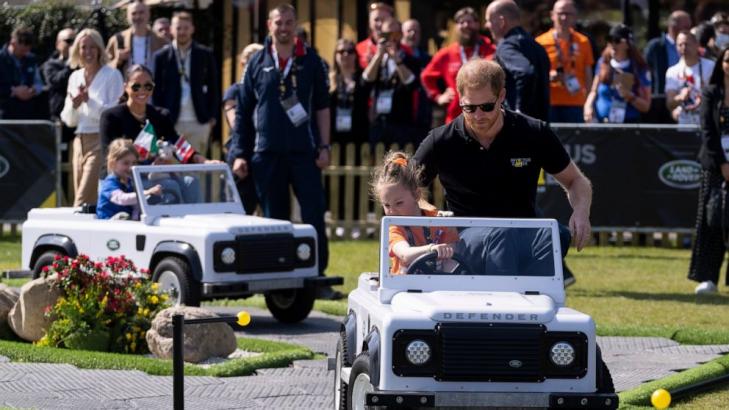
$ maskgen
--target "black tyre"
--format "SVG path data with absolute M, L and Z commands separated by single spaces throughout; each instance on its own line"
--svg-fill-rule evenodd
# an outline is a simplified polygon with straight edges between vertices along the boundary
M 348 384 L 341 380 L 341 373 L 342 367 L 347 367 L 346 360 L 347 357 L 346 342 L 344 338 L 344 333 L 343 331 L 339 338 L 335 358 L 334 387 L 334 410 L 347 410 Z
M 178 257 L 171 256 L 163 258 L 155 267 L 152 279 L 160 284 L 160 290 L 169 292 L 170 301 L 173 305 L 200 306 L 200 284 L 193 279 L 190 268 L 187 262 Z
M 597 393 L 615 393 L 614 383 L 609 370 L 606 364 L 603 360 L 601 354 L 599 346 L 597 348 L 597 358 L 596 362 L 597 370 L 597 378 L 596 382 L 597 388 Z
M 384 408 L 381 406 L 366 406 L 366 393 L 375 391 L 375 388 L 372 384 L 370 378 L 370 359 L 368 351 L 363 351 L 356 358 L 352 366 L 348 385 L 347 398 L 347 408 L 353 410 L 378 410 Z
M 296 323 L 306 318 L 312 310 L 315 298 L 315 289 L 310 287 L 305 288 L 276 290 L 266 293 L 265 300 L 267 307 L 273 316 L 279 321 L 283 323 Z
M 56 250 L 48 250 L 41 254 L 33 267 L 33 279 L 36 279 L 40 277 L 42 273 L 42 269 L 46 266 L 51 266 L 55 260 L 56 256 L 63 256 L 63 254 Z

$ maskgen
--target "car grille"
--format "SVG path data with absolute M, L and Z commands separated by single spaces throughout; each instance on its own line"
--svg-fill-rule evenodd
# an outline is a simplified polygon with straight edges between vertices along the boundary
M 288 234 L 275 234 L 271 235 L 239 236 L 236 238 L 237 250 L 237 273 L 253 273 L 287 271 L 293 270 L 295 257 L 294 242 L 293 236 Z
M 446 381 L 520 381 L 531 382 L 543 380 L 543 343 L 545 328 L 540 325 L 523 325 L 490 323 L 483 324 L 442 323 L 436 329 L 436 334 L 439 354 L 436 379 Z

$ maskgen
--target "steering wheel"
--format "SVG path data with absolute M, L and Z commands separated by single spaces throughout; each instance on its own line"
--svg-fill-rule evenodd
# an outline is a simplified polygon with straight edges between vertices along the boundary
M 433 251 L 422 255 L 415 259 L 408 267 L 405 274 L 416 275 L 469 275 L 472 271 L 463 257 L 455 253 L 449 258 L 457 263 L 452 272 L 448 272 L 436 270 L 437 264 L 437 252 Z
M 166 205 L 177 204 L 181 203 L 180 199 L 176 193 L 168 190 L 163 190 L 162 195 L 149 195 L 147 198 L 147 202 L 151 205 Z

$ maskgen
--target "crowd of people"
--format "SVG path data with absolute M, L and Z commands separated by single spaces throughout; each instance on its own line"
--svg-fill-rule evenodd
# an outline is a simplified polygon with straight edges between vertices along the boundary
M 112 36 L 106 44 L 96 30 L 64 28 L 57 33 L 56 52 L 42 66 L 30 51 L 35 37 L 29 28 L 17 28 L 0 54 L 0 119 L 59 118 L 68 141 L 73 140 L 74 205 L 97 202 L 100 179 L 107 178 L 106 152 L 116 138 L 133 139 L 151 123 L 160 138 L 174 144 L 183 138 L 189 146 L 177 159 L 187 162 L 205 162 L 212 130 L 221 112 L 232 129 L 225 156 L 235 175 L 248 213 L 258 206 L 266 217 L 289 219 L 289 188 L 299 200 L 303 222 L 313 225 L 319 234 L 319 264 L 322 274 L 327 267 L 328 251 L 324 220 L 326 205 L 320 172 L 330 164 L 331 143 L 383 144 L 412 144 L 419 149 L 413 160 L 423 165 L 429 183 L 438 173 L 446 188 L 448 208 L 464 215 L 535 217 L 531 173 L 521 183 L 527 190 L 519 193 L 497 181 L 485 191 L 502 190 L 513 202 L 484 201 L 483 186 L 467 190 L 469 176 L 439 160 L 446 149 L 464 150 L 448 135 L 469 134 L 488 152 L 510 148 L 494 142 L 494 130 L 525 131 L 552 136 L 545 123 L 522 121 L 522 115 L 547 122 L 584 122 L 639 123 L 658 101 L 665 106 L 666 117 L 678 124 L 701 124 L 704 132 L 702 205 L 718 181 L 729 180 L 723 136 L 726 132 L 723 68 L 729 43 L 729 15 L 723 12 L 695 25 L 686 11 L 673 11 L 667 22 L 667 31 L 639 50 L 630 27 L 620 24 L 611 27 L 605 49 L 597 50 L 589 33 L 576 29 L 578 10 L 574 0 L 557 0 L 551 10 L 552 29 L 535 37 L 521 26 L 521 11 L 513 0 L 490 1 L 483 16 L 468 6 L 453 14 L 456 40 L 431 56 L 421 44 L 420 23 L 416 20 L 398 21 L 391 5 L 376 1 L 368 6 L 369 37 L 357 43 L 345 38 L 337 40 L 331 68 L 308 43 L 292 5 L 280 5 L 270 11 L 267 26 L 269 33 L 263 44 L 249 44 L 240 55 L 244 76 L 221 96 L 218 89 L 220 75 L 211 49 L 194 41 L 194 17 L 186 10 L 150 23 L 150 11 L 143 1 L 132 1 L 126 9 L 129 28 Z M 575 213 L 569 227 L 581 247 L 589 233 L 589 183 L 564 153 L 552 144 L 533 154 L 568 190 Z M 486 60 L 491 65 L 473 65 L 471 74 L 487 75 L 492 83 L 484 84 L 464 73 L 467 86 L 459 87 L 457 80 L 465 64 Z M 433 129 L 434 107 L 443 107 L 446 128 Z M 476 157 L 473 162 L 500 176 L 503 171 Z M 503 94 L 499 77 L 495 67 L 503 72 Z M 485 27 L 491 36 L 481 35 Z M 541 157 L 551 151 L 553 158 Z

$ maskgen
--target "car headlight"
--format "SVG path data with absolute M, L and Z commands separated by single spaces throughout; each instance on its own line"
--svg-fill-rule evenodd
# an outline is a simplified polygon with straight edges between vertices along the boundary
M 570 365 L 574 362 L 575 358 L 575 350 L 573 346 L 567 342 L 561 341 L 554 344 L 551 348 L 549 353 L 550 355 L 550 360 L 556 365 L 561 367 L 565 367 Z
M 220 258 L 223 263 L 229 265 L 234 263 L 236 258 L 235 250 L 233 248 L 229 247 L 225 247 L 221 252 L 220 254 Z
M 429 345 L 425 342 L 421 340 L 414 340 L 406 346 L 406 357 L 408 361 L 414 365 L 422 365 L 428 362 L 431 356 L 431 350 Z
M 309 244 L 305 243 L 300 243 L 302 244 L 299 244 L 296 250 L 296 254 L 298 259 L 302 261 L 304 261 L 308 260 L 311 256 L 311 247 Z

